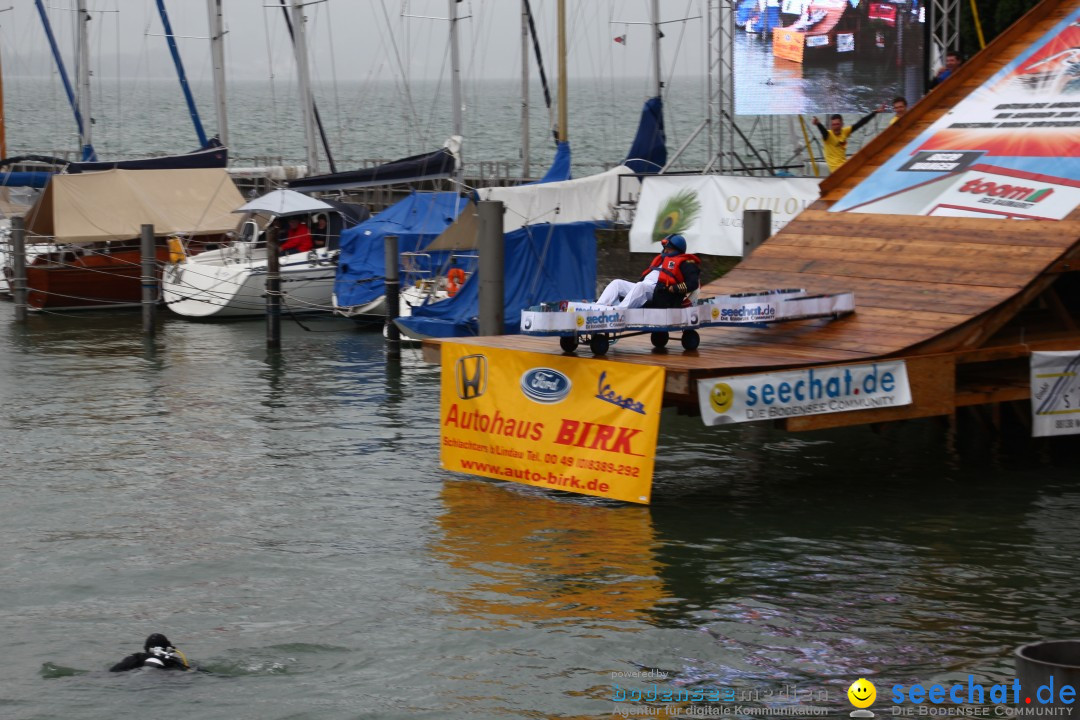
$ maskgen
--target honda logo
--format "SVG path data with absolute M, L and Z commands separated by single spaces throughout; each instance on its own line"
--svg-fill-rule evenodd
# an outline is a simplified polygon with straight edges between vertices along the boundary
M 477 354 L 464 356 L 458 359 L 455 368 L 455 387 L 458 395 L 462 400 L 477 398 L 485 393 L 488 376 L 487 356 Z

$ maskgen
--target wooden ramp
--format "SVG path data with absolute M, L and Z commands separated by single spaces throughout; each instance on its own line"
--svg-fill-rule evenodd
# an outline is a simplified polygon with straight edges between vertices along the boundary
M 846 213 L 829 213 L 829 206 L 1074 9 L 1080 1 L 1044 1 L 856 155 L 822 184 L 822 199 L 773 236 L 725 276 L 702 289 L 705 296 L 778 288 L 804 288 L 812 293 L 855 291 L 856 313 L 838 320 L 801 321 L 762 328 L 715 327 L 702 329 L 699 350 L 655 352 L 647 336 L 620 339 L 605 356 L 606 360 L 664 366 L 667 371 L 666 402 L 696 409 L 696 380 L 766 370 L 895 358 L 906 359 L 915 402 L 911 406 L 794 418 L 778 421 L 791 430 L 886 421 L 951 413 L 959 406 L 1028 398 L 1027 359 L 1033 349 L 1080 349 L 1080 209 L 1061 221 L 1011 221 L 994 219 Z M 557 339 L 515 336 L 471 339 L 474 344 L 560 354 Z M 437 343 L 425 343 L 426 358 L 437 358 Z

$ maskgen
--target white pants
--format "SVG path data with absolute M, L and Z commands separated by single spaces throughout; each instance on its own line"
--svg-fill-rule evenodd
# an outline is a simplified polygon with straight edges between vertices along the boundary
M 640 282 L 634 283 L 620 279 L 616 279 L 610 282 L 596 302 L 599 304 L 627 308 L 642 307 L 653 295 L 659 275 L 658 271 L 653 271 Z

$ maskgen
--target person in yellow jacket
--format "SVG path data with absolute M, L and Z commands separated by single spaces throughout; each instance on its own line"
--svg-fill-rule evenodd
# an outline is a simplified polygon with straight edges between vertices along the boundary
M 879 108 L 874 110 L 851 126 L 844 126 L 842 116 L 838 114 L 830 115 L 830 128 L 826 129 L 815 116 L 812 121 L 822 134 L 825 160 L 831 172 L 835 172 L 847 160 L 847 142 L 850 135 L 870 121 L 875 115 L 884 109 L 884 104 Z

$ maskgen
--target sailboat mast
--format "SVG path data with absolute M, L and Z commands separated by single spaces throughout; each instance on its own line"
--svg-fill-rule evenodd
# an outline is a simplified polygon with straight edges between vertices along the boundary
M 292 23 L 295 29 L 294 46 L 298 76 L 298 86 L 303 114 L 307 154 L 308 175 L 318 174 L 318 160 L 317 143 L 313 110 L 306 39 L 305 21 L 303 11 L 303 5 L 300 0 L 293 0 L 291 8 L 292 14 Z
M 157 5 L 167 42 L 190 115 L 201 147 L 205 148 L 207 144 L 207 138 L 201 122 L 189 84 L 187 80 L 182 61 L 164 2 L 164 0 L 157 0 Z
M 652 0 L 651 5 L 652 39 L 653 81 L 653 85 L 656 97 L 660 97 L 662 93 L 662 86 L 660 48 L 660 42 L 661 34 L 660 27 L 659 0 Z
M 568 141 L 567 104 L 567 55 L 565 27 L 566 23 L 566 13 L 565 0 L 558 0 L 557 7 L 558 39 L 557 45 L 559 58 L 558 101 L 559 108 L 558 135 L 558 142 L 564 142 Z
M 74 115 L 81 142 L 84 138 L 88 139 L 88 135 L 84 135 L 84 122 L 77 103 L 74 91 L 68 77 L 63 60 L 49 21 L 47 13 L 42 0 L 35 0 L 35 4 L 38 10 L 42 25 L 48 39 L 60 77 Z M 82 144 L 81 151 L 81 161 L 96 161 L 96 154 L 92 146 L 87 142 Z
M 528 58 L 529 48 L 529 16 L 527 0 L 522 0 L 521 37 L 521 82 L 522 104 L 522 178 L 528 178 L 530 174 L 529 107 L 529 62 Z
M 453 132 L 456 136 L 463 137 L 463 118 L 461 96 L 460 67 L 460 59 L 459 55 L 457 5 L 461 0 L 449 0 L 449 10 L 451 57 L 451 81 Z M 455 181 L 460 188 L 463 181 L 463 163 L 459 162 L 455 174 Z
M 86 0 L 77 0 L 77 48 L 78 52 L 76 74 L 77 80 L 78 94 L 76 99 L 79 113 L 85 120 L 80 126 L 81 143 L 84 149 L 92 146 L 91 137 L 92 120 L 91 107 L 89 56 L 88 24 L 91 19 L 86 6 Z
M 223 145 L 228 146 L 228 135 L 225 88 L 224 53 L 224 35 L 222 17 L 222 0 L 207 0 L 208 16 L 211 45 L 211 56 L 213 68 L 213 82 L 215 93 L 215 104 L 217 123 L 217 134 L 220 141 Z

